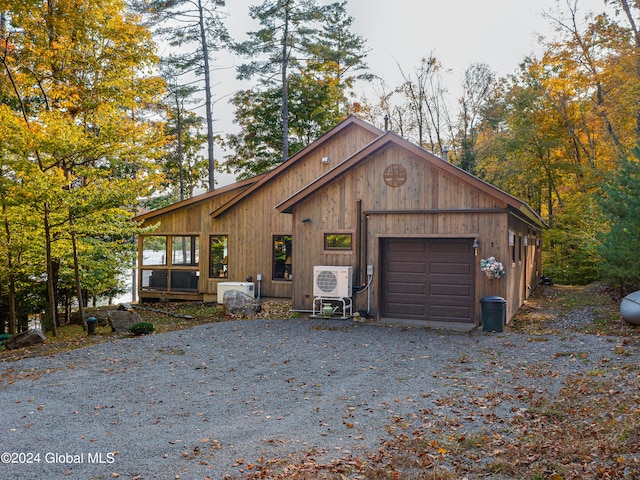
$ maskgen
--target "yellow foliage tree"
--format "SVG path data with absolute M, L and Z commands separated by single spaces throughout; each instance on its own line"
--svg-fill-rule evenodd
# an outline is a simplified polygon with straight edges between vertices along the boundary
M 603 194 L 603 186 L 610 173 L 619 169 L 621 158 L 627 158 L 638 143 L 640 130 L 640 39 L 634 20 L 640 12 L 637 1 L 630 4 L 627 0 L 610 0 L 628 14 L 620 18 L 606 13 L 588 16 L 583 24 L 575 3 L 568 4 L 564 14 L 549 18 L 556 26 L 556 36 L 547 42 L 542 57 L 525 59 L 518 73 L 506 84 L 503 94 L 503 116 L 490 128 L 485 128 L 479 140 L 479 173 L 489 181 L 526 200 L 544 216 L 552 227 L 547 236 L 546 274 L 555 275 L 558 281 L 581 282 L 593 280 L 598 274 L 597 234 L 606 221 L 596 199 Z
M 52 331 L 56 334 L 57 282 L 61 273 L 73 263 L 78 300 L 82 304 L 80 279 L 91 275 L 81 264 L 89 260 L 82 256 L 96 240 L 121 242 L 135 233 L 134 225 L 121 219 L 130 217 L 137 197 L 149 191 L 156 180 L 154 162 L 163 143 L 162 125 L 153 120 L 153 111 L 163 91 L 163 82 L 155 74 L 156 61 L 155 46 L 148 31 L 135 15 L 128 13 L 124 2 L 117 0 L 47 0 L 0 0 L 0 64 L 3 70 L 0 82 L 0 95 L 5 106 L 1 115 L 11 120 L 0 131 L 2 170 L 9 180 L 6 192 L 14 188 L 12 197 L 2 191 L 4 205 L 14 205 L 40 221 L 38 227 L 43 234 L 49 310 Z M 4 235 L 3 244 L 7 255 L 20 231 L 15 226 L 15 216 L 6 214 L 5 219 L 13 236 Z M 40 278 L 43 273 L 35 264 L 33 274 Z

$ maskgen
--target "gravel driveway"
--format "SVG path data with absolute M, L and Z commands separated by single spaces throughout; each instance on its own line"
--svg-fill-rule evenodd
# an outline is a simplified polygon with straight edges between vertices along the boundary
M 294 319 L 290 320 L 247 320 L 210 324 L 186 330 L 120 340 L 62 354 L 0 363 L 0 403 L 3 407 L 0 428 L 0 452 L 6 452 L 0 464 L 0 478 L 24 479 L 63 478 L 96 479 L 120 478 L 145 479 L 221 479 L 227 474 L 238 478 L 249 462 L 318 447 L 324 459 L 377 449 L 395 418 L 410 417 L 428 409 L 433 416 L 457 416 L 463 429 L 488 426 L 487 413 L 494 419 L 504 418 L 527 406 L 517 394 L 507 396 L 511 400 L 491 401 L 495 392 L 535 391 L 550 396 L 561 387 L 567 375 L 629 362 L 629 358 L 615 355 L 615 338 L 574 334 L 539 338 L 517 333 L 458 333 L 424 329 L 376 326 L 340 320 Z M 449 404 L 444 398 L 464 399 L 463 406 Z

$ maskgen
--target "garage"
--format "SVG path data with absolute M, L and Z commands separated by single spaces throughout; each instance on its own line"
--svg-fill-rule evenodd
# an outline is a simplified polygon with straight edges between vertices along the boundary
M 475 293 L 474 289 L 475 269 L 475 258 L 471 239 L 413 238 L 386 238 L 381 241 L 382 262 L 381 269 L 381 298 L 382 316 L 389 319 L 399 319 L 421 321 L 432 323 L 475 323 Z

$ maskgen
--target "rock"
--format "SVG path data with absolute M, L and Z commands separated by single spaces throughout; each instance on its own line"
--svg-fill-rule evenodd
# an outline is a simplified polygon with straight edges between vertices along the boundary
M 43 343 L 47 340 L 43 333 L 39 330 L 31 329 L 27 331 L 12 337 L 6 341 L 5 346 L 6 349 L 11 350 L 27 347 Z
M 108 325 L 109 325 L 108 314 L 108 309 L 107 311 L 103 310 L 96 310 L 92 315 L 88 315 L 87 318 L 91 316 L 95 317 L 97 321 L 97 325 L 102 327 Z
M 246 316 L 258 313 L 261 309 L 260 303 L 253 297 L 239 290 L 232 290 L 224 291 L 223 302 L 225 309 L 225 314 L 230 315 L 239 315 Z
M 111 306 L 109 307 L 101 307 L 96 309 L 92 308 L 88 308 L 84 309 L 85 320 L 90 317 L 96 318 L 98 326 L 104 326 L 108 325 L 108 312 L 112 310 L 119 308 L 115 306 Z M 81 319 L 79 311 L 77 311 L 72 313 L 70 319 L 70 323 L 76 325 L 81 325 Z
M 108 322 L 114 332 L 127 332 L 132 325 L 138 323 L 142 321 L 140 315 L 135 312 L 123 310 L 111 310 L 107 312 Z

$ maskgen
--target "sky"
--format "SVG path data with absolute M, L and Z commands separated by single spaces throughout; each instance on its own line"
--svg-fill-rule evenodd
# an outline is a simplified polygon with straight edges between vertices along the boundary
M 414 72 L 422 58 L 432 55 L 438 59 L 446 72 L 447 88 L 454 99 L 466 68 L 473 63 L 485 63 L 500 76 L 512 75 L 526 56 L 543 52 L 538 35 L 553 36 L 553 24 L 543 13 L 559 18 L 559 7 L 566 11 L 567 1 L 578 4 L 579 19 L 588 12 L 600 12 L 605 10 L 604 0 L 348 0 L 347 11 L 354 19 L 353 30 L 363 37 L 369 50 L 367 61 L 370 73 L 382 78 L 391 88 L 399 85 L 402 79 L 398 65 L 406 72 Z M 235 65 L 244 61 L 227 54 L 220 54 L 215 62 L 217 68 L 214 81 L 217 100 L 214 106 L 215 129 L 223 134 L 238 131 L 233 122 L 233 110 L 227 101 L 236 90 L 249 86 L 235 80 Z M 249 17 L 249 6 L 260 4 L 263 0 L 226 0 L 227 26 L 234 39 L 242 40 L 247 32 L 259 28 Z M 219 186 L 233 181 L 234 176 L 218 174 Z M 371 95 L 371 87 L 361 86 L 355 89 L 358 95 Z M 319 0 L 319 3 L 331 3 L 326 0 Z

